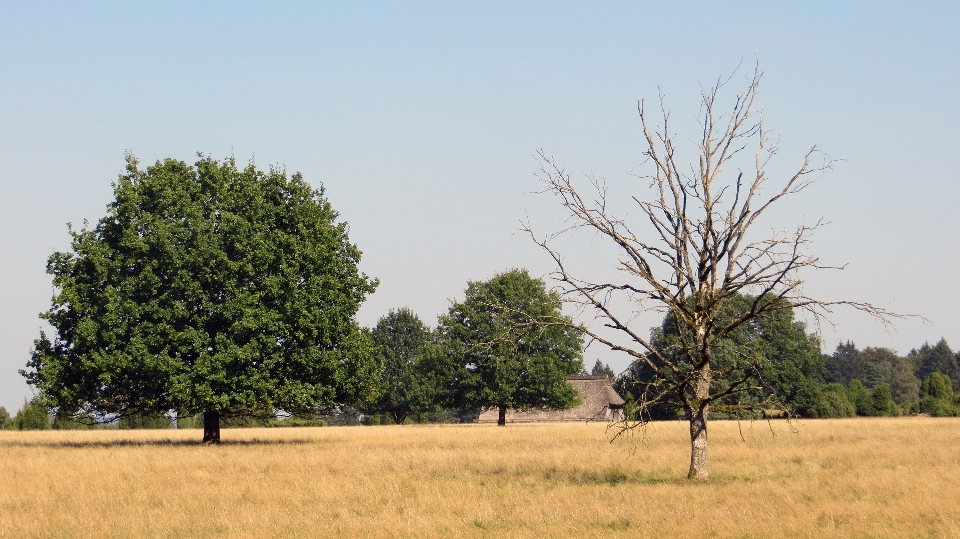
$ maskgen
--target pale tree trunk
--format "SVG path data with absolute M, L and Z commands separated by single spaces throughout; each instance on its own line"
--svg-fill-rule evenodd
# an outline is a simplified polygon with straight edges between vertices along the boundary
M 707 417 L 709 405 L 702 405 L 691 411 L 690 420 L 691 456 L 688 479 L 705 480 L 709 478 L 708 443 L 707 428 Z
M 497 421 L 498 426 L 505 426 L 506 422 L 505 420 L 506 412 L 507 407 L 502 405 L 498 407 L 498 423 Z
M 203 412 L 203 443 L 207 443 L 220 444 L 220 413 L 213 411 Z
M 688 410 L 690 426 L 691 452 L 691 458 L 688 479 L 705 480 L 709 479 L 708 438 L 707 427 L 709 408 L 709 403 L 711 375 L 710 364 L 707 362 L 698 369 L 694 389 L 695 398 Z

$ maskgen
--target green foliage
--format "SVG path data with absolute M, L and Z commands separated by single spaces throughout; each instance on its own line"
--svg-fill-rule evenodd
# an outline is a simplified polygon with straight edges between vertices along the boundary
M 856 395 L 850 397 L 855 400 L 859 399 L 858 415 L 875 415 L 864 411 L 871 410 L 872 405 L 865 401 L 869 399 L 863 395 L 863 389 L 874 389 L 882 384 L 887 384 L 894 403 L 903 404 L 915 401 L 918 397 L 920 381 L 915 374 L 916 355 L 904 358 L 889 349 L 868 347 L 861 351 L 850 341 L 839 345 L 832 356 L 826 356 L 827 380 L 850 386 L 855 381 L 861 385 L 855 387 Z M 884 408 L 873 411 L 881 415 L 887 414 Z
M 2 406 L 0 406 L 0 430 L 5 430 L 13 427 L 13 422 L 11 417 L 8 411 Z
M 876 388 L 881 382 L 889 385 L 893 400 L 900 405 L 917 399 L 920 383 L 914 372 L 915 366 L 912 359 L 901 357 L 891 350 L 884 348 L 874 348 L 868 347 L 859 353 L 868 368 L 868 379 L 864 381 L 866 386 Z
M 711 406 L 711 418 L 754 417 L 769 408 L 785 409 L 800 415 L 813 415 L 820 395 L 820 384 L 826 374 L 817 338 L 806 333 L 804 323 L 794 320 L 792 309 L 783 309 L 765 313 L 740 325 L 721 339 L 711 352 L 711 367 L 716 374 L 711 384 L 711 394 L 731 393 Z M 616 385 L 621 394 L 629 393 L 644 416 L 656 419 L 673 419 L 681 417 L 683 398 L 668 388 L 672 381 L 688 377 L 691 364 L 680 340 L 693 341 L 688 329 L 681 335 L 674 317 L 668 313 L 660 327 L 651 329 L 651 344 L 678 368 L 661 370 L 663 375 L 655 376 L 652 369 L 643 361 L 636 361 Z M 757 298 L 737 294 L 724 302 L 717 317 L 716 332 L 747 311 Z
M 838 383 L 831 383 L 824 386 L 814 408 L 814 416 L 825 419 L 832 418 L 839 418 L 852 417 L 856 415 L 856 407 L 850 400 L 847 388 Z
M 954 385 L 960 384 L 960 370 L 956 356 L 947 343 L 942 337 L 935 345 L 931 346 L 927 342 L 918 350 L 911 351 L 911 355 L 917 356 L 917 376 L 922 380 L 926 380 L 932 373 L 940 373 L 946 375 L 952 380 Z
M 178 413 L 176 419 L 176 429 L 203 429 L 203 420 L 201 414 L 188 415 Z
M 515 269 L 498 274 L 487 282 L 469 282 L 464 302 L 454 302 L 447 314 L 441 317 L 439 330 L 445 353 L 434 359 L 439 362 L 448 356 L 452 362 L 448 366 L 449 394 L 453 405 L 466 408 L 503 407 L 517 409 L 564 409 L 577 403 L 577 393 L 566 381 L 567 377 L 582 371 L 582 333 L 572 325 L 571 320 L 561 314 L 561 300 L 557 293 L 548 291 L 542 280 L 531 277 L 526 270 Z
M 381 372 L 382 396 L 364 410 L 368 413 L 388 415 L 395 424 L 403 424 L 407 417 L 414 417 L 439 410 L 442 372 L 437 370 L 432 355 L 438 354 L 431 330 L 410 309 L 403 308 L 392 310 L 378 321 L 377 325 L 369 333 L 377 349 L 375 356 Z
M 920 398 L 929 397 L 940 400 L 952 400 L 954 394 L 951 379 L 945 374 L 937 372 L 931 372 L 923 381 L 920 388 Z
M 98 423 L 94 417 L 88 414 L 81 414 L 77 416 L 55 413 L 50 427 L 55 430 L 89 430 L 97 427 Z
M 48 409 L 38 400 L 35 399 L 29 402 L 25 401 L 24 405 L 18 412 L 12 421 L 14 430 L 46 430 L 51 428 L 48 412 Z
M 924 379 L 920 389 L 920 400 L 911 407 L 911 411 L 915 413 L 925 413 L 943 417 L 951 417 L 960 416 L 960 403 L 956 402 L 951 380 L 945 373 L 933 372 Z
M 893 399 L 891 390 L 889 385 L 885 383 L 881 383 L 872 389 L 873 409 L 876 416 L 884 416 L 895 417 L 900 415 L 900 408 Z
M 596 376 L 605 375 L 611 383 L 615 382 L 617 375 L 610 366 L 606 364 L 601 362 L 600 359 L 597 359 L 595 364 L 591 370 L 590 374 Z
M 178 410 L 185 415 L 214 410 L 230 417 L 267 408 L 299 412 L 345 403 L 364 402 L 375 396 L 377 385 L 372 344 L 353 320 L 359 305 L 378 283 L 357 271 L 361 252 L 347 240 L 347 223 L 336 223 L 337 215 L 321 190 L 314 190 L 298 173 L 289 178 L 283 170 L 258 171 L 252 164 L 240 170 L 232 159 L 221 163 L 202 155 L 194 167 L 169 158 L 142 171 L 133 157 L 128 155 L 126 173 L 118 178 L 107 214 L 93 229 L 71 230 L 72 250 L 53 254 L 47 264 L 56 290 L 51 309 L 42 316 L 57 330 L 52 339 L 41 333 L 23 376 L 39 391 L 42 404 L 68 413 L 84 411 L 131 416 Z
M 876 415 L 872 396 L 870 392 L 859 380 L 855 379 L 850 382 L 847 388 L 849 399 L 854 405 L 857 415 L 862 416 L 872 416 Z
M 121 417 L 118 422 L 118 428 L 122 430 L 159 429 L 166 429 L 171 428 L 172 422 L 170 418 L 161 413 L 153 413 L 145 414 L 133 414 Z
M 867 364 L 854 343 L 847 341 L 848 342 L 839 344 L 832 355 L 826 357 L 825 364 L 827 375 L 826 379 L 828 382 L 837 383 L 847 386 L 852 380 L 866 380 L 868 376 L 868 369 Z

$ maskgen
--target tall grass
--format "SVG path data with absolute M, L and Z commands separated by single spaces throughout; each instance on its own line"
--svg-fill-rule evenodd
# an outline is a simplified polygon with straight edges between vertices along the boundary
M 611 435 L 602 424 L 460 425 L 225 430 L 220 447 L 200 446 L 197 431 L 110 431 L 0 432 L 0 537 L 663 537 L 960 537 L 960 419 L 894 418 L 803 421 L 794 433 L 784 422 L 764 423 L 745 423 L 725 422 L 711 422 L 712 480 L 705 485 L 686 481 L 689 445 L 685 423 L 652 423 L 645 439 L 631 438 L 610 443 Z

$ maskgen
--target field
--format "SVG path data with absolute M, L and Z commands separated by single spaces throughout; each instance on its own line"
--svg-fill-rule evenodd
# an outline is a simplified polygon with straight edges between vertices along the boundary
M 0 537 L 766 537 L 960 537 L 960 421 L 951 419 L 899 418 L 804 421 L 795 423 L 795 432 L 785 422 L 711 422 L 712 481 L 704 485 L 687 482 L 688 442 L 684 423 L 652 423 L 645 439 L 631 438 L 614 442 L 603 424 L 398 426 L 285 429 L 224 429 L 224 443 L 217 447 L 198 445 L 199 430 L 0 432 Z

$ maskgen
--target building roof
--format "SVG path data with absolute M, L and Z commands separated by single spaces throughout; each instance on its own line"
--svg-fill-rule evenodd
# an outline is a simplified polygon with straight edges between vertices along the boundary
M 507 411 L 506 422 L 543 422 L 566 421 L 606 421 L 611 419 L 611 410 L 622 408 L 625 402 L 612 387 L 606 376 L 571 376 L 566 381 L 578 391 L 581 404 L 575 407 L 565 410 L 531 410 L 523 412 L 511 409 Z M 486 410 L 479 415 L 478 422 L 496 422 L 498 418 L 498 410 L 495 408 Z

